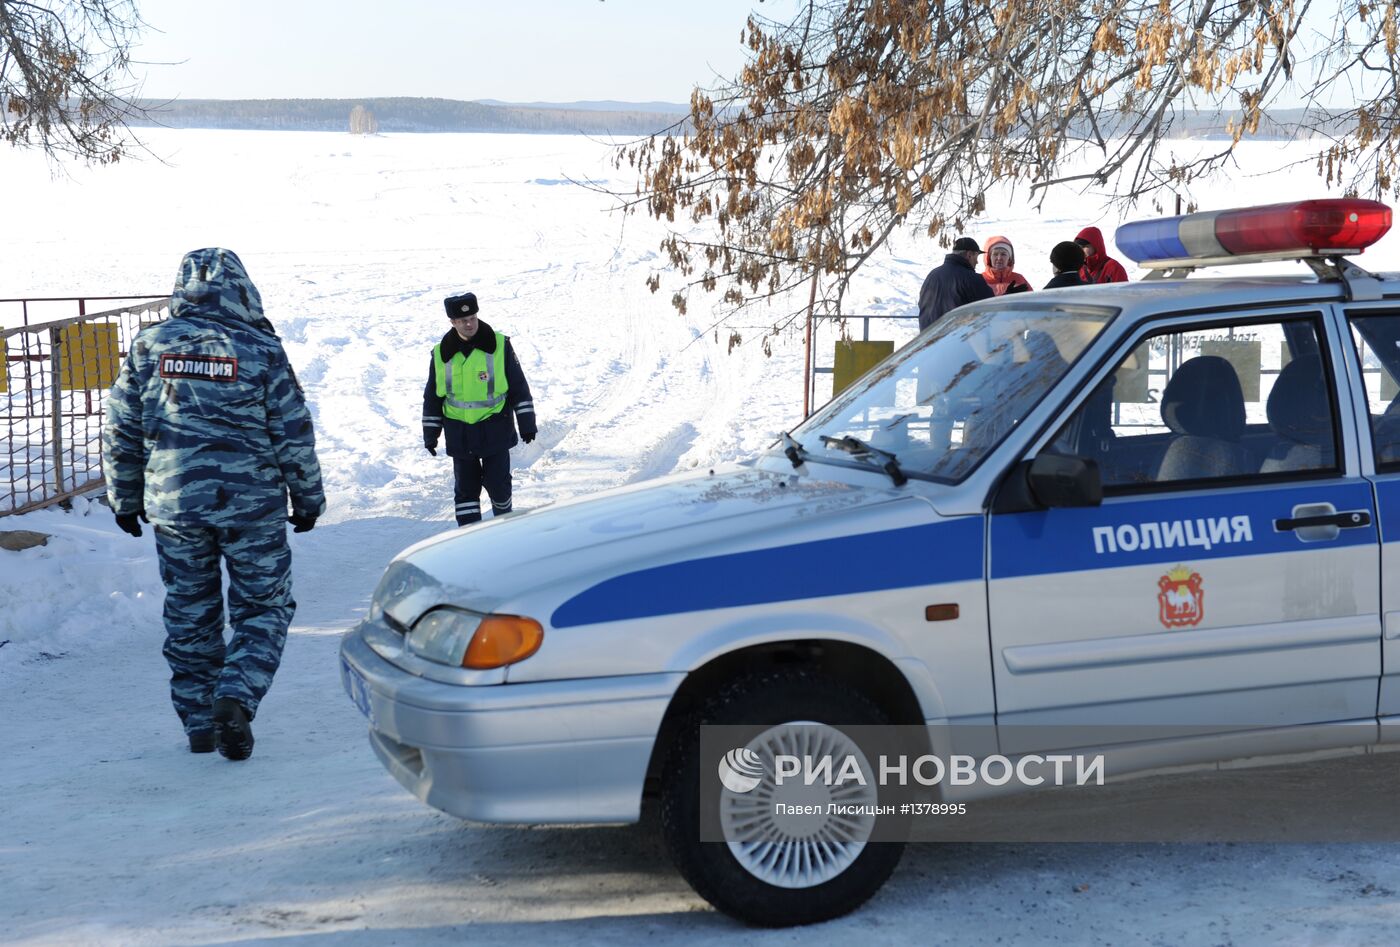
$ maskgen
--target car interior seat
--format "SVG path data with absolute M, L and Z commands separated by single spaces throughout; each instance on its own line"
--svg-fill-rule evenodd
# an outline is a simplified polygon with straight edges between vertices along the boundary
M 1174 435 L 1158 466 L 1156 481 L 1163 482 L 1232 476 L 1256 472 L 1257 466 L 1253 454 L 1239 442 L 1245 430 L 1246 420 L 1243 393 L 1237 374 L 1229 361 L 1221 357 L 1202 355 L 1183 362 L 1168 382 L 1162 396 L 1161 413 L 1163 423 Z
M 1270 428 L 1279 440 L 1261 464 L 1260 473 L 1331 468 L 1335 462 L 1330 399 L 1320 357 L 1314 353 L 1293 360 L 1281 371 L 1267 400 L 1267 415 Z

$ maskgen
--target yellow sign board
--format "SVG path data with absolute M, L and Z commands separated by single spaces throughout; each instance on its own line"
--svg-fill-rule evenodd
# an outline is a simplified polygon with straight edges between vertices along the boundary
M 8 373 L 7 340 L 0 337 L 0 393 L 4 393 L 8 392 Z
M 62 390 L 76 391 L 111 387 L 117 377 L 119 365 L 118 326 L 109 324 L 80 323 L 63 328 L 61 332 L 60 365 L 60 386 Z
M 1395 399 L 1400 393 L 1400 386 L 1385 367 L 1380 367 L 1379 400 L 1389 403 Z M 0 386 L 0 392 L 4 387 Z
M 835 347 L 832 396 L 837 395 L 863 374 L 892 353 L 894 349 L 894 341 L 836 341 Z

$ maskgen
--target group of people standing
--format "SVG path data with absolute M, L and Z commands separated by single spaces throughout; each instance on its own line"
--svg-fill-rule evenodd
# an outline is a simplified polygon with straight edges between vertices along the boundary
M 957 239 L 941 265 L 931 270 L 924 282 L 919 295 L 919 328 L 924 330 L 953 308 L 981 299 L 1032 290 L 1030 282 L 1015 270 L 1015 251 L 1010 239 L 1000 235 L 989 238 L 985 252 L 974 238 L 965 236 Z M 1082 285 L 1128 281 L 1127 272 L 1121 264 L 1107 254 L 1103 236 L 1098 226 L 1087 226 L 1073 240 L 1057 243 L 1048 256 L 1055 275 L 1043 288 L 1052 289 Z M 977 269 L 980 260 L 985 265 L 979 274 Z

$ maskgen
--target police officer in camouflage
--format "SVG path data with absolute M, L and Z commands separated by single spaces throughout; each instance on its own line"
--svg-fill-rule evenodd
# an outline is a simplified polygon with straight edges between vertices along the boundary
M 260 296 L 238 257 L 227 249 L 209 248 L 188 252 L 181 263 L 170 305 L 170 319 L 139 332 L 108 399 L 102 446 L 109 501 L 121 529 L 140 538 L 142 520 L 154 526 L 161 578 L 166 588 L 164 654 L 172 671 L 171 695 L 193 752 L 218 751 L 233 761 L 248 758 L 254 745 L 250 723 L 277 670 L 293 610 L 286 522 L 302 533 L 311 529 L 326 507 L 311 418 L 279 338 L 263 314 Z M 220 559 L 229 573 L 228 611 L 231 639 L 226 643 Z
M 452 327 L 434 347 L 424 397 L 422 422 L 425 448 L 435 456 L 440 434 L 446 433 L 446 451 L 453 460 L 455 481 L 454 497 L 456 522 L 461 527 L 481 520 L 480 496 L 483 484 L 492 503 L 493 515 L 500 516 L 513 510 L 509 450 L 517 444 L 517 423 L 520 439 L 529 444 L 536 437 L 536 420 L 530 390 L 508 337 L 478 319 L 479 305 L 473 292 L 443 300 Z

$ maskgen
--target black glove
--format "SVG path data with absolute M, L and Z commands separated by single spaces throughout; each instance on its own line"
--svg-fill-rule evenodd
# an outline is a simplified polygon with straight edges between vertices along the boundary
M 437 438 L 425 435 L 424 440 L 425 449 L 433 456 L 437 456 L 436 446 L 437 444 Z
M 128 514 L 116 514 L 115 519 L 119 528 L 133 537 L 138 538 L 142 536 L 142 529 L 139 522 L 149 522 L 143 508 L 136 513 Z
M 302 533 L 311 531 L 314 527 L 316 522 L 316 517 L 309 517 L 294 513 L 288 517 L 288 522 L 293 524 L 295 533 Z
M 527 444 L 532 443 L 536 436 L 534 432 L 529 433 L 522 433 L 521 438 L 523 442 Z

